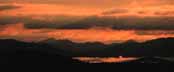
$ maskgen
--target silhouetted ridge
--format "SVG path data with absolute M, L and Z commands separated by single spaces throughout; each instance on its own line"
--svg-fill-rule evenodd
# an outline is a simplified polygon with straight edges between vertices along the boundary
M 64 54 L 72 56 L 121 56 L 119 55 L 126 56 L 158 56 L 174 56 L 174 52 L 173 54 L 174 48 L 174 38 L 159 38 L 161 39 L 157 39 L 144 42 L 143 43 L 139 43 L 133 40 L 130 40 L 124 43 L 115 43 L 108 45 L 107 45 L 100 43 L 76 43 L 71 41 L 65 40 L 57 40 L 49 41 L 46 43 L 58 49 L 64 50 L 66 52 L 62 54 Z

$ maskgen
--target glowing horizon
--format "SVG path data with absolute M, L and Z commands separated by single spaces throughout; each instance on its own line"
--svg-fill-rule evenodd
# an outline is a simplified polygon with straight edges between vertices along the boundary
M 24 28 L 23 24 L 21 23 L 17 23 L 19 24 L 14 24 L 1 27 L 0 35 L 1 39 L 6 39 L 10 38 L 11 39 L 16 39 L 29 42 L 34 41 L 40 41 L 45 40 L 51 38 L 53 38 L 57 40 L 70 40 L 74 42 L 80 42 L 78 43 L 89 42 L 100 42 L 106 44 L 114 43 L 115 42 L 119 43 L 121 42 L 125 42 L 129 40 L 134 40 L 138 42 L 143 42 L 149 40 L 161 38 L 174 37 L 174 30 L 172 31 L 154 31 L 156 30 L 145 31 L 143 31 L 147 33 L 143 35 L 138 33 L 139 31 L 141 34 L 141 31 L 131 30 L 122 30 L 104 29 L 98 29 L 94 28 L 90 29 L 62 29 L 64 30 L 58 29 L 28 29 Z

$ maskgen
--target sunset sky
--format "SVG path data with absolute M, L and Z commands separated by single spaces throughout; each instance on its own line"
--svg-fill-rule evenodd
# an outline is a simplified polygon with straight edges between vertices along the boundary
M 16 5 L 20 7 L 21 8 L 11 10 L 10 11 L 2 11 L 3 14 L 18 15 L 41 15 L 45 14 L 52 15 L 56 15 L 60 14 L 67 15 L 82 15 L 80 16 L 89 15 L 87 16 L 92 15 L 129 15 L 148 16 L 170 16 L 172 15 L 173 17 L 174 9 L 174 1 L 172 0 L 93 0 L 89 1 L 83 0 L 43 0 L 6 0 L 4 1 L 5 0 L 1 1 L 0 2 L 2 4 Z
M 119 42 L 123 42 L 129 40 L 144 41 L 159 38 L 170 37 L 174 37 L 174 0 L 0 0 L 0 38 L 10 38 L 22 40 L 27 41 L 38 41 L 43 40 L 49 38 L 62 39 L 66 39 L 71 40 L 77 42 L 99 42 L 106 43 Z

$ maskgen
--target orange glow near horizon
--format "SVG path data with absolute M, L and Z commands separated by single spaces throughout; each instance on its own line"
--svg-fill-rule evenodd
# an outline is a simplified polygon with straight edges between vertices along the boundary
M 24 28 L 23 24 L 21 23 L 17 24 L 14 24 L 1 27 L 0 35 L 1 39 L 9 38 L 18 39 L 24 41 L 39 41 L 44 40 L 50 38 L 54 38 L 58 40 L 63 40 L 65 39 L 70 40 L 74 42 L 99 42 L 103 43 L 108 44 L 115 42 L 124 42 L 128 40 L 134 40 L 140 42 L 141 42 L 153 39 L 161 38 L 174 37 L 174 34 L 166 34 L 168 33 L 161 34 L 150 34 L 140 35 L 136 33 L 138 31 L 134 30 L 121 30 L 103 29 L 98 29 L 94 28 L 90 29 L 75 29 L 71 30 L 67 29 L 59 30 L 61 29 L 28 29 Z M 155 31 L 153 32 L 155 33 Z M 159 33 L 159 31 L 157 32 Z

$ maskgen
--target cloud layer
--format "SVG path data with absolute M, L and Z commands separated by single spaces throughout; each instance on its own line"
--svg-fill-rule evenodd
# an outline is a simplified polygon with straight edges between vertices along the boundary
M 109 16 L 103 17 L 98 17 L 94 16 L 92 17 L 81 17 L 75 16 L 71 17 L 67 16 L 58 16 L 52 19 L 48 16 L 49 19 L 45 18 L 41 19 L 32 17 L 1 17 L 0 20 L 0 24 L 3 25 L 8 24 L 23 23 L 25 24 L 26 28 L 41 29 L 45 28 L 48 29 L 82 29 L 99 28 L 109 28 L 117 30 L 174 30 L 174 17 L 147 17 L 143 18 L 139 17 L 119 17 L 121 18 L 113 17 L 107 17 Z
M 155 31 L 151 30 L 147 31 L 131 30 L 122 30 L 104 29 L 31 29 L 25 28 L 23 23 L 19 23 L 15 24 L 11 24 L 0 26 L 0 39 L 10 39 L 8 38 L 16 39 L 24 41 L 30 41 L 28 42 L 35 41 L 39 41 L 44 40 L 49 38 L 53 38 L 59 40 L 70 40 L 74 42 L 99 42 L 107 44 L 115 42 L 124 42 L 130 40 L 134 40 L 140 42 L 142 42 L 148 40 L 160 38 L 173 37 L 174 37 L 174 34 L 172 34 L 174 31 Z M 171 33 L 170 34 L 166 34 L 169 33 Z
M 105 15 L 109 15 L 118 14 L 126 13 L 130 12 L 126 9 L 112 9 L 114 10 L 104 12 L 101 14 Z
M 165 37 L 174 37 L 173 33 L 174 27 L 174 0 L 89 0 L 33 0 L 0 0 L 0 38 L 12 38 L 29 41 L 34 39 L 35 40 L 42 40 L 47 38 L 64 39 L 68 39 L 74 41 L 92 42 L 96 41 L 105 43 L 109 42 L 113 42 L 113 40 L 117 42 L 124 41 L 132 39 L 134 40 L 141 41 L 158 38 Z

